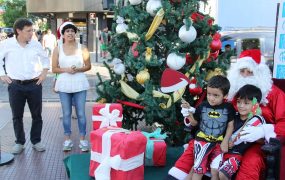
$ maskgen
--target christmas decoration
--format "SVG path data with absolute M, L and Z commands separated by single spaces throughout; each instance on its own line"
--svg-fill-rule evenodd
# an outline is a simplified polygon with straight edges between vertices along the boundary
M 195 12 L 191 14 L 191 19 L 195 22 L 197 22 L 205 19 L 205 15 L 201 14 L 203 13 L 197 12 Z M 210 26 L 212 26 L 214 21 L 213 18 L 212 18 L 208 16 L 207 18 L 208 20 L 207 19 L 207 24 Z
M 196 29 L 191 25 L 189 26 L 191 27 L 187 27 L 185 23 L 186 23 L 186 20 L 183 21 L 185 25 L 182 26 L 179 30 L 179 37 L 181 40 L 182 41 L 186 43 L 190 43 L 195 40 L 195 39 L 197 35 Z
M 148 47 L 146 47 L 145 60 L 149 62 L 152 56 L 152 49 Z
M 140 84 L 144 84 L 146 81 L 150 79 L 150 74 L 149 74 L 147 69 L 144 70 L 139 72 L 136 77 L 136 81 Z
M 165 166 L 166 162 L 166 151 L 167 147 L 165 141 L 163 140 L 167 137 L 166 133 L 162 134 L 161 133 L 161 129 L 159 128 L 157 128 L 154 132 L 150 133 L 145 132 L 141 132 L 146 136 L 147 140 L 147 142 L 145 156 L 145 166 Z
M 216 68 L 213 70 L 208 70 L 207 75 L 206 73 L 205 81 L 209 81 L 213 76 L 220 75 L 224 75 L 224 74 L 221 68 Z
M 131 179 L 143 180 L 144 174 L 144 153 L 146 146 L 146 138 L 141 132 L 135 131 L 130 131 L 125 129 L 119 128 L 102 128 L 95 131 L 91 131 L 90 135 L 91 153 L 90 166 L 89 171 L 89 175 L 99 180 L 102 179 L 122 180 Z
M 153 20 L 151 25 L 148 30 L 147 34 L 145 35 L 145 39 L 148 40 L 150 39 L 159 26 L 163 19 L 164 15 L 164 13 L 165 13 L 163 9 L 160 9 L 155 16 L 155 18 Z
M 115 73 L 119 75 L 122 75 L 125 71 L 125 66 L 120 59 L 116 58 L 113 59 L 114 67 L 115 68 L 113 68 Z
M 197 80 L 194 78 L 193 77 L 190 81 L 189 86 L 189 93 L 194 96 L 201 94 L 203 90 L 197 83 Z
M 214 35 L 219 29 L 210 16 L 199 12 L 199 5 L 205 1 L 195 0 L 180 0 L 158 1 L 150 0 L 149 2 L 143 1 L 138 5 L 133 5 L 129 4 L 123 6 L 120 2 L 114 9 L 114 19 L 117 21 L 113 23 L 111 34 L 112 37 L 108 47 L 111 57 L 121 59 L 121 63 L 120 71 L 117 71 L 117 67 L 114 63 L 114 69 L 105 64 L 109 71 L 110 75 L 110 79 L 104 81 L 99 75 L 99 81 L 97 87 L 98 99 L 105 98 L 108 103 L 121 102 L 124 106 L 123 127 L 127 129 L 134 129 L 142 122 L 151 125 L 155 122 L 161 123 L 168 135 L 167 142 L 178 144 L 184 143 L 183 141 L 185 136 L 183 118 L 180 112 L 180 101 L 182 97 L 193 106 L 199 101 L 198 97 L 202 95 L 197 92 L 192 92 L 193 89 L 187 87 L 190 83 L 189 77 L 197 79 L 196 89 L 203 88 L 206 84 L 205 78 L 209 70 L 213 71 L 217 68 L 220 68 L 222 72 L 226 71 L 225 66 L 220 64 L 215 60 L 208 61 L 208 59 L 213 57 L 213 51 L 210 47 Z M 190 43 L 182 38 L 182 34 L 189 31 L 191 27 L 195 28 L 197 33 L 195 39 Z M 166 69 L 169 71 L 175 71 L 181 76 L 172 76 L 165 78 L 163 74 Z M 124 28 L 124 33 L 118 33 L 115 28 L 121 23 L 126 23 L 128 28 Z M 185 24 L 185 31 L 181 31 L 179 36 L 179 31 Z M 148 74 L 144 73 L 140 73 L 144 69 L 148 69 Z M 163 79 L 169 79 L 169 83 L 164 83 Z M 156 6 L 151 6 L 153 2 Z
M 165 93 L 173 92 L 178 90 L 186 86 L 190 83 L 190 80 L 183 74 L 179 72 L 168 68 L 163 72 L 161 80 L 161 91 Z
M 130 4 L 133 5 L 137 5 L 141 3 L 143 1 L 141 0 L 129 0 Z
M 105 127 L 111 126 L 118 127 L 122 127 L 122 123 L 123 115 L 122 116 L 123 109 L 121 104 L 115 103 L 110 104 L 106 103 L 108 104 L 95 104 L 93 107 L 93 113 L 92 117 L 93 125 L 93 130 L 94 130 Z
M 138 43 L 136 42 L 134 42 L 131 49 L 133 55 L 136 59 L 139 55 L 139 54 L 138 50 L 136 50 Z
M 119 16 L 118 16 L 116 21 L 117 25 L 116 28 L 116 32 L 119 34 L 123 33 L 127 31 L 128 27 L 124 22 L 124 18 Z
M 220 41 L 221 35 L 218 33 L 216 33 L 213 37 L 213 41 L 211 42 L 210 47 L 212 51 L 217 51 L 221 49 L 222 45 L 221 39 Z
M 155 16 L 155 11 L 156 11 L 162 7 L 162 5 L 161 0 L 149 0 L 147 3 L 146 8 L 146 10 L 151 16 Z
M 185 57 L 180 56 L 175 53 L 170 53 L 167 58 L 167 63 L 168 67 L 172 68 L 170 69 L 178 70 L 180 69 L 185 65 L 186 61 Z

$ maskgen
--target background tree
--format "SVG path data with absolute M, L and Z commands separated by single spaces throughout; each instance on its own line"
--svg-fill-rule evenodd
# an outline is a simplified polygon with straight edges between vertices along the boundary
M 3 8 L 5 11 L 5 12 L 2 16 L 3 21 L 6 27 L 13 27 L 13 25 L 16 19 L 22 17 L 27 17 L 26 5 L 26 1 L 24 0 L 12 0 L 14 1 L 8 0 L 1 0 L 0 3 L 0 4 Z
M 98 102 L 119 102 L 124 104 L 124 117 L 123 126 L 129 129 L 136 128 L 140 121 L 144 121 L 148 125 L 152 125 L 155 121 L 163 125 L 164 130 L 168 132 L 170 142 L 173 144 L 178 144 L 182 143 L 185 136 L 183 118 L 180 112 L 180 101 L 182 97 L 194 106 L 202 100 L 205 95 L 203 88 L 210 77 L 216 74 L 220 74 L 225 73 L 227 62 L 220 59 L 218 64 L 217 59 L 221 45 L 220 36 L 217 32 L 220 28 L 212 23 L 215 21 L 209 15 L 205 15 L 199 12 L 199 4 L 207 1 L 193 0 L 129 0 L 128 6 L 121 6 L 119 1 L 119 6 L 115 7 L 115 21 L 112 26 L 112 36 L 109 48 L 114 67 L 109 69 L 111 79 L 103 82 L 99 76 L 100 82 L 97 89 L 99 95 Z M 180 88 L 174 92 L 164 93 L 161 90 L 161 80 L 163 72 L 167 67 L 185 74 L 190 80 L 190 86 Z M 172 81 L 174 77 L 169 77 L 168 81 Z

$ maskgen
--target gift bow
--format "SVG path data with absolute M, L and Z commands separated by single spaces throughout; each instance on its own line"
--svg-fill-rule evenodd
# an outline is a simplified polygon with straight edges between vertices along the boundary
M 117 123 L 117 121 L 122 121 L 123 117 L 119 117 L 120 115 L 120 111 L 116 109 L 112 110 L 111 114 L 110 111 L 110 104 L 106 104 L 106 106 L 105 107 L 100 109 L 99 112 L 100 116 L 96 115 L 94 115 L 92 116 L 93 120 L 97 120 L 101 121 L 100 128 L 111 126 L 118 126 Z
M 110 173 L 111 175 L 111 168 L 116 169 L 114 170 L 128 171 L 139 167 L 143 165 L 144 152 L 138 155 L 128 159 L 123 159 L 118 155 L 112 157 L 110 156 L 111 148 L 111 136 L 116 133 L 124 132 L 124 133 L 129 132 L 131 131 L 120 128 L 113 128 L 109 129 L 103 134 L 102 139 L 102 154 L 101 154 L 97 152 L 91 152 L 91 160 L 93 160 L 100 163 L 100 164 L 96 169 L 94 173 L 95 175 L 95 179 L 98 180 L 110 180 L 111 178 Z
M 161 140 L 165 139 L 167 137 L 166 133 L 162 134 L 161 133 L 161 128 L 157 128 L 154 132 L 150 133 L 144 132 L 142 132 L 145 137 L 146 135 L 147 140 L 146 149 L 146 155 L 145 155 L 147 159 L 153 159 L 154 144 L 155 143 L 153 142 L 157 140 L 151 140 L 150 138 L 155 138 Z

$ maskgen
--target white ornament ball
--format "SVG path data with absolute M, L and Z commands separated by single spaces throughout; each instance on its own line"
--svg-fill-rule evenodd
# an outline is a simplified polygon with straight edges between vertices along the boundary
M 116 28 L 116 33 L 119 34 L 123 33 L 127 31 L 128 27 L 125 23 L 121 23 L 117 25 Z
M 162 6 L 161 0 L 149 0 L 147 3 L 146 7 L 146 11 L 152 16 L 153 16 L 157 15 L 155 13 L 155 11 L 161 8 Z
M 125 73 L 125 65 L 121 63 L 119 64 L 115 64 L 113 69 L 114 71 L 117 75 L 121 75 Z
M 137 5 L 141 3 L 143 1 L 141 0 L 129 0 L 130 4 L 133 5 Z
M 194 41 L 196 39 L 197 33 L 196 29 L 192 26 L 191 25 L 188 31 L 186 29 L 186 25 L 183 25 L 179 30 L 179 37 L 181 40 L 182 41 L 186 43 L 190 43 Z
M 170 53 L 167 58 L 166 62 L 167 62 L 168 67 L 174 70 L 178 70 L 180 69 L 184 66 L 186 62 L 186 58 L 178 55 L 175 53 Z

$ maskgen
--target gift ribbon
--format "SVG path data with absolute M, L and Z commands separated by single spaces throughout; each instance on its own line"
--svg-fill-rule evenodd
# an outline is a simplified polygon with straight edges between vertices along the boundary
M 93 115 L 92 118 L 93 121 L 101 121 L 100 128 L 111 126 L 118 126 L 117 123 L 117 121 L 122 121 L 123 117 L 123 115 L 120 117 L 119 118 L 120 112 L 120 111 L 116 109 L 112 110 L 111 114 L 110 111 L 110 105 L 112 104 L 106 104 L 104 108 L 101 108 L 98 113 L 102 115 Z
M 157 128 L 154 132 L 150 133 L 144 132 L 142 132 L 145 137 L 146 135 L 147 140 L 146 149 L 146 155 L 145 155 L 147 159 L 153 159 L 154 145 L 154 140 L 149 139 L 152 138 L 154 138 L 162 140 L 166 138 L 167 137 L 166 133 L 162 134 L 161 133 L 161 128 Z
M 94 173 L 95 175 L 95 179 L 98 180 L 110 180 L 111 178 L 111 168 L 115 169 L 116 170 L 128 171 L 139 167 L 143 165 L 144 153 L 142 153 L 138 155 L 128 159 L 123 159 L 118 155 L 112 157 L 110 156 L 111 148 L 111 136 L 116 133 L 121 133 L 121 132 L 125 133 L 130 131 L 120 128 L 111 128 L 113 129 L 108 129 L 102 136 L 102 154 L 101 154 L 97 152 L 91 151 L 91 160 L 98 162 L 100 164 L 96 169 Z

